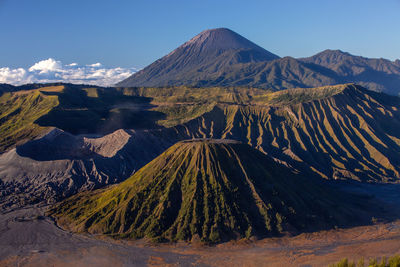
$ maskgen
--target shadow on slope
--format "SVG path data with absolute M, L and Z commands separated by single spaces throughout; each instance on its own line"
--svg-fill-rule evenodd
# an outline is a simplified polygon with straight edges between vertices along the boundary
M 19 156 L 30 158 L 37 161 L 43 161 L 62 160 L 66 159 L 71 160 L 81 160 L 97 158 L 112 158 L 128 143 L 131 136 L 123 130 L 119 130 L 111 134 L 95 138 L 89 138 L 82 136 L 76 136 L 56 128 L 51 131 L 41 138 L 36 139 L 16 147 L 16 151 Z
M 41 126 L 50 126 L 59 128 L 74 134 L 88 134 L 92 133 L 101 134 L 107 134 L 119 129 L 148 129 L 161 128 L 156 122 L 165 118 L 164 113 L 151 110 L 154 106 L 150 104 L 151 98 L 125 95 L 114 88 L 97 88 L 91 87 L 82 89 L 82 86 L 66 85 L 63 92 L 45 92 L 45 94 L 57 95 L 59 100 L 59 105 L 44 116 L 34 122 Z
M 380 202 L 372 201 L 372 196 L 347 193 L 332 188 L 325 182 L 293 172 L 288 168 L 275 162 L 263 153 L 237 141 L 218 141 L 207 139 L 178 142 L 141 169 L 123 183 L 106 189 L 79 194 L 56 205 L 51 212 L 59 224 L 73 231 L 107 235 L 120 238 L 149 238 L 159 241 L 164 240 L 175 241 L 180 240 L 209 242 L 213 243 L 243 238 L 277 236 L 289 233 L 294 234 L 338 227 L 347 227 L 371 222 L 371 212 L 378 218 L 383 217 Z

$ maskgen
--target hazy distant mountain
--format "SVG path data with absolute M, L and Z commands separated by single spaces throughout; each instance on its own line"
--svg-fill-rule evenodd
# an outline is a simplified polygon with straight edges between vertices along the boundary
M 340 83 L 343 80 L 333 71 L 315 64 L 305 63 L 291 57 L 286 57 L 276 60 L 264 62 L 230 65 L 217 73 L 210 75 L 210 79 L 203 79 L 192 85 L 201 87 L 210 86 L 246 86 L 260 88 L 280 90 L 284 89 L 304 87 L 316 87 Z
M 127 87 L 156 87 L 185 85 L 201 87 L 214 86 L 246 86 L 278 90 L 299 87 L 313 87 L 353 82 L 363 85 L 369 89 L 397 95 L 400 91 L 400 60 L 392 61 L 385 59 L 371 59 L 353 55 L 337 50 L 327 50 L 308 58 L 297 59 L 289 57 L 280 58 L 260 47 L 229 29 L 220 28 L 204 31 L 172 52 L 121 82 L 116 86 Z
M 400 91 L 400 60 L 396 60 L 395 62 L 385 59 L 367 58 L 359 56 L 355 56 L 339 50 L 326 50 L 311 57 L 299 59 L 302 61 L 316 64 L 332 70 L 346 82 L 354 82 L 376 91 L 384 91 L 391 94 L 398 94 Z

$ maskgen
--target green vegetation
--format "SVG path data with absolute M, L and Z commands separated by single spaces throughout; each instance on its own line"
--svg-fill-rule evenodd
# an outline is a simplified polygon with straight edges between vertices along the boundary
M 264 90 L 248 88 L 192 88 L 186 87 L 154 88 L 110 88 L 92 87 L 64 84 L 66 85 L 47 86 L 41 87 L 33 84 L 31 90 L 25 90 L 27 86 L 23 86 L 24 91 L 16 88 L 16 92 L 4 93 L 0 98 L 0 117 L 1 121 L 0 134 L 0 152 L 39 135 L 49 127 L 57 127 L 74 134 L 97 133 L 102 134 L 109 133 L 121 128 L 132 129 L 150 129 L 164 127 L 170 127 L 185 123 L 211 111 L 216 105 L 278 105 L 293 102 L 297 95 L 290 92 L 279 92 L 275 93 Z M 313 93 L 313 89 L 302 89 L 296 90 L 297 94 L 301 94 L 304 100 L 310 100 L 314 97 L 322 97 L 332 93 L 332 89 L 315 89 L 319 93 Z M 283 96 L 288 93 L 288 97 Z
M 370 259 L 366 265 L 364 258 L 361 258 L 357 263 L 355 262 L 349 261 L 347 258 L 343 259 L 339 262 L 338 263 L 329 265 L 331 267 L 362 267 L 366 266 L 371 267 L 400 267 L 400 255 L 396 255 L 389 258 L 383 257 L 380 262 L 375 258 Z
M 396 181 L 400 176 L 400 107 L 398 98 L 365 90 L 355 85 L 348 84 L 315 88 L 292 89 L 275 92 L 250 88 L 192 88 L 183 86 L 163 88 L 108 88 L 68 85 L 50 86 L 4 94 L 0 99 L 0 152 L 39 135 L 49 127 L 57 127 L 74 134 L 90 133 L 106 134 L 122 128 L 129 129 L 150 129 L 167 127 L 172 129 L 165 136 L 172 136 L 176 140 L 198 137 L 231 138 L 247 143 L 301 169 L 305 169 L 326 178 L 343 179 L 354 179 L 368 181 Z
M 39 135 L 49 127 L 57 127 L 74 134 L 90 133 L 99 134 L 106 134 L 122 128 L 129 129 L 150 129 L 168 127 L 159 134 L 179 140 L 195 137 L 229 138 L 239 140 L 289 163 L 299 169 L 310 171 L 325 178 L 344 179 L 348 178 L 366 181 L 396 181 L 400 176 L 400 101 L 395 97 L 368 91 L 356 85 L 348 84 L 315 88 L 282 90 L 277 92 L 248 88 L 193 88 L 187 87 L 149 88 L 108 88 L 68 85 L 49 86 L 11 93 L 5 93 L 0 99 L 0 117 L 2 121 L 0 139 L 0 151 L 4 151 L 16 145 Z M 40 96 L 38 102 L 33 101 L 35 96 Z
M 355 86 L 350 84 L 338 85 L 313 88 L 299 88 L 279 91 L 275 92 L 261 89 L 241 87 L 220 87 L 194 88 L 182 86 L 178 87 L 158 88 L 122 88 L 124 95 L 141 96 L 151 98 L 154 105 L 166 103 L 171 104 L 183 103 L 192 104 L 211 103 L 243 105 L 281 105 L 296 104 L 309 101 L 316 100 L 332 96 L 341 92 L 350 86 Z
M 273 93 L 270 91 L 260 89 L 240 87 L 221 87 L 195 88 L 181 86 L 179 87 L 153 88 L 124 88 L 122 89 L 125 95 L 149 97 L 153 99 L 153 103 L 157 104 L 168 103 L 172 104 L 179 103 L 214 103 L 247 104 L 252 104 L 252 100 L 256 97 L 265 96 Z
M 242 141 L 294 166 L 298 169 L 310 171 L 328 179 L 354 179 L 364 181 L 397 181 L 400 177 L 400 105 L 399 98 L 365 90 L 355 85 L 344 85 L 309 89 L 295 89 L 265 94 L 258 97 L 253 97 L 250 105 L 217 104 L 212 111 L 192 120 L 183 127 L 179 126 L 175 127 L 183 134 L 188 131 L 190 136 L 199 137 L 228 138 Z
M 360 203 L 354 210 L 351 206 L 353 199 L 350 195 L 339 197 L 337 191 L 333 192 L 313 182 L 311 178 L 305 178 L 295 174 L 283 166 L 277 164 L 262 153 L 244 144 L 233 142 L 214 140 L 195 140 L 177 143 L 122 183 L 107 189 L 78 194 L 56 205 L 50 212 L 61 226 L 76 232 L 85 232 L 108 235 L 117 238 L 149 238 L 156 241 L 196 240 L 213 243 L 234 239 L 279 235 L 288 231 L 312 230 L 347 225 L 357 218 L 357 210 L 364 204 Z
M 22 142 L 33 138 L 37 136 L 46 129 L 34 123 L 36 120 L 50 112 L 55 107 L 59 104 L 57 97 L 46 95 L 39 91 L 33 91 L 31 92 L 5 93 L 0 97 L 0 152 L 2 152 L 13 146 Z M 44 88 L 49 90 L 52 88 Z M 57 89 L 62 90 L 62 87 Z
M 156 121 L 165 117 L 162 113 L 151 110 L 150 98 L 125 95 L 122 92 L 112 88 L 95 88 L 97 87 L 86 88 L 81 86 L 67 85 L 62 92 L 51 93 L 57 97 L 59 101 L 59 105 L 50 112 L 36 121 L 36 123 L 42 126 L 54 126 L 74 134 L 82 134 L 91 133 L 106 134 L 122 128 L 133 128 L 137 129 L 150 128 L 158 128 Z
M 8 149 L 33 138 L 47 131 L 48 127 L 56 127 L 75 134 L 86 133 L 108 133 L 121 128 L 151 128 L 160 127 L 155 123 L 166 116 L 162 113 L 151 110 L 150 99 L 144 97 L 126 96 L 114 89 L 100 88 L 88 88 L 72 85 L 60 85 L 43 87 L 3 94 L 0 98 L 0 153 Z
M 313 88 L 299 88 L 293 89 L 274 92 L 270 97 L 268 103 L 274 105 L 274 104 L 279 105 L 291 105 L 303 103 L 315 100 L 318 100 L 335 95 L 341 92 L 348 87 L 355 86 L 350 84 L 334 86 L 328 86 Z
M 207 103 L 203 104 L 195 104 L 191 105 L 187 104 L 179 105 L 170 105 L 160 106 L 156 108 L 157 111 L 166 115 L 166 119 L 157 121 L 157 123 L 165 127 L 170 127 L 185 123 L 192 119 L 199 117 L 207 112 L 209 112 L 215 107 L 215 103 Z

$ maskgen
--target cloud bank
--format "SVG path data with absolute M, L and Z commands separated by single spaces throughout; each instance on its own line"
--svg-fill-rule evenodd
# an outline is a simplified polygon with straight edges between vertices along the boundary
M 28 69 L 20 68 L 13 69 L 8 67 L 0 67 L 0 83 L 6 83 L 14 85 L 20 85 L 30 83 L 41 83 L 60 82 L 80 84 L 89 84 L 103 86 L 111 86 L 120 81 L 127 78 L 138 70 L 135 68 L 123 68 L 119 67 L 115 68 L 110 68 L 104 67 L 101 63 L 97 63 L 86 65 L 80 65 L 77 63 L 73 63 L 65 65 L 63 63 L 52 58 L 50 58 L 36 63 Z

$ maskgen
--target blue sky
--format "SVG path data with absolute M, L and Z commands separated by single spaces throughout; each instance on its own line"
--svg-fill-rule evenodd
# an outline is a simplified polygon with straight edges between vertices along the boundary
M 89 64 L 100 62 L 105 66 L 126 68 L 135 67 L 141 68 L 166 54 L 204 29 L 226 27 L 233 30 L 279 56 L 290 56 L 297 57 L 310 56 L 325 49 L 339 49 L 358 55 L 369 57 L 383 57 L 393 60 L 400 57 L 400 0 L 318 0 L 245 1 L 225 0 L 196 0 L 133 0 L 129 1 L 115 0 L 78 0 L 0 0 L 0 67 L 27 68 L 44 59 L 53 58 L 68 64 L 74 62 Z

